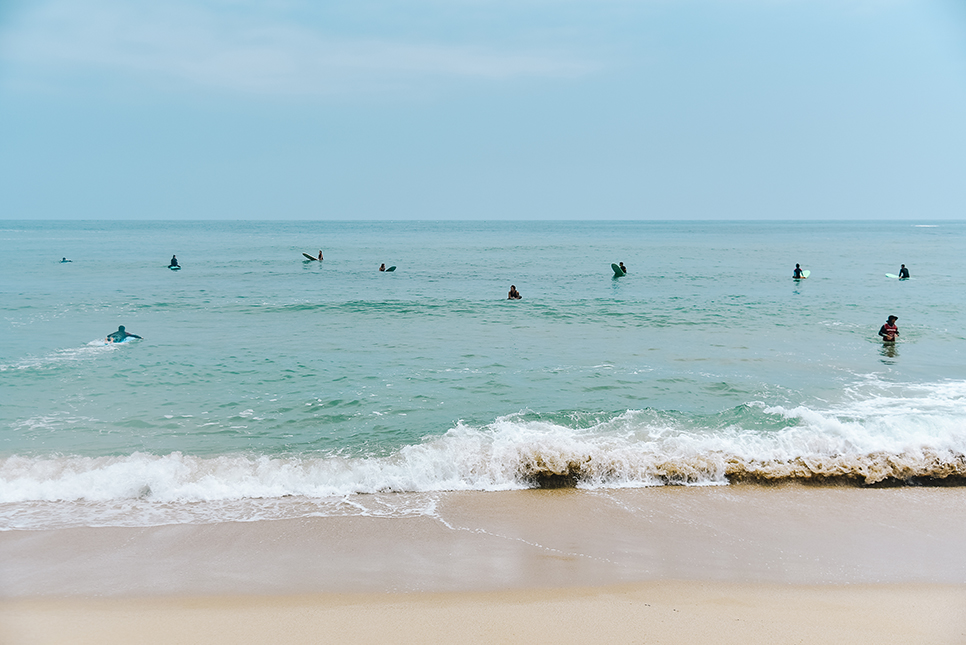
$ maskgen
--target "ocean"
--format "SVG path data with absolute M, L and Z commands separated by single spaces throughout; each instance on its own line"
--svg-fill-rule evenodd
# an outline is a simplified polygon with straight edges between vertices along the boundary
M 9 221 L 0 221 L 0 248 L 7 263 L 0 276 L 0 530 L 211 523 L 335 515 L 430 516 L 441 493 L 572 486 L 582 489 L 754 485 L 794 482 L 854 486 L 962 485 L 966 483 L 965 222 L 557 221 L 219 222 Z M 898 316 L 899 342 L 885 346 L 876 333 L 889 314 Z M 103 340 L 121 324 L 144 339 L 110 345 Z M 889 279 L 902 263 L 911 270 L 911 281 Z M 812 273 L 806 281 L 791 280 L 796 262 Z M 624 261 L 629 274 L 616 279 L 610 264 Z M 506 300 L 511 283 L 524 299 Z M 175 253 L 183 269 L 166 268 Z M 324 262 L 304 259 L 323 250 Z

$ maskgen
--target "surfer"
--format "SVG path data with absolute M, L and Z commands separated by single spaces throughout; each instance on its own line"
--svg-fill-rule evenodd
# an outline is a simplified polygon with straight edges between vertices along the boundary
M 904 266 L 906 265 L 902 264 L 901 267 L 899 274 L 899 279 L 909 279 L 910 277 L 909 270 Z
M 883 341 L 887 343 L 895 342 L 896 338 L 899 334 L 895 321 L 898 319 L 897 316 L 890 315 L 885 324 L 884 323 L 877 334 L 882 337 Z
M 66 263 L 73 262 L 65 257 L 63 257 L 61 261 L 61 263 Z
M 120 342 L 129 337 L 137 338 L 138 339 L 143 339 L 140 336 L 126 332 L 125 328 L 122 324 L 116 332 L 111 333 L 106 337 L 106 341 L 110 343 L 115 343 Z
M 169 268 L 176 267 L 180 266 L 177 259 L 175 255 L 173 255 L 170 261 L 168 269 Z
M 523 299 L 521 295 L 515 286 L 516 285 L 511 285 L 508 295 L 508 300 L 516 300 Z
M 627 272 L 627 270 L 623 262 L 619 262 L 619 266 L 624 273 L 626 274 Z
M 322 250 L 319 250 L 317 259 L 318 259 L 319 262 L 323 261 L 323 255 Z
M 380 273 L 381 272 L 384 272 L 386 269 L 385 263 L 382 263 L 379 268 Z
M 803 273 L 803 270 L 801 269 L 799 264 L 797 262 L 795 269 L 793 273 L 793 279 L 804 279 L 805 277 Z

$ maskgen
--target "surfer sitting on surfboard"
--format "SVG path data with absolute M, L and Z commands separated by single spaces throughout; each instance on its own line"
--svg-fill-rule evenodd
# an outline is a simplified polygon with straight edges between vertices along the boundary
M 909 279 L 910 277 L 909 270 L 906 268 L 904 264 L 902 264 L 901 267 L 899 274 L 899 279 Z
M 516 289 L 515 285 L 511 285 L 508 295 L 508 300 L 515 300 L 522 299 L 522 297 L 518 290 Z
M 169 264 L 169 268 L 174 267 L 178 267 L 180 266 L 177 259 L 175 255 L 173 255 L 171 259 Z
M 140 336 L 126 332 L 125 328 L 122 324 L 116 332 L 109 334 L 106 338 L 106 342 L 113 343 L 120 342 L 129 337 L 137 338 L 138 339 L 143 339 Z
M 799 264 L 796 264 L 795 270 L 793 272 L 793 279 L 804 279 L 808 277 L 802 269 L 801 269 Z
M 885 324 L 884 323 L 877 334 L 882 338 L 884 342 L 894 342 L 899 334 L 897 327 L 894 323 L 898 319 L 897 316 L 890 315 Z

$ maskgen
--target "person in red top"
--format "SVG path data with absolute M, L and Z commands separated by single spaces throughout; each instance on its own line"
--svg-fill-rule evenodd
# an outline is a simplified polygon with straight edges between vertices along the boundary
M 897 316 L 891 315 L 887 318 L 887 322 L 879 329 L 878 335 L 882 338 L 884 342 L 895 342 L 897 335 L 898 337 L 899 332 L 895 323 Z

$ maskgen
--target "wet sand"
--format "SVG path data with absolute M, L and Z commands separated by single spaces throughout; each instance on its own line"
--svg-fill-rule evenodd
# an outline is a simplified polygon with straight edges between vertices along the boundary
M 736 486 L 724 488 L 672 488 L 599 491 L 527 491 L 428 495 L 433 514 L 403 518 L 361 516 L 141 528 L 91 528 L 0 532 L 0 640 L 4 643 L 100 642 L 455 642 L 477 637 L 500 643 L 549 638 L 561 642 L 849 642 L 966 643 L 966 489 L 878 489 Z

